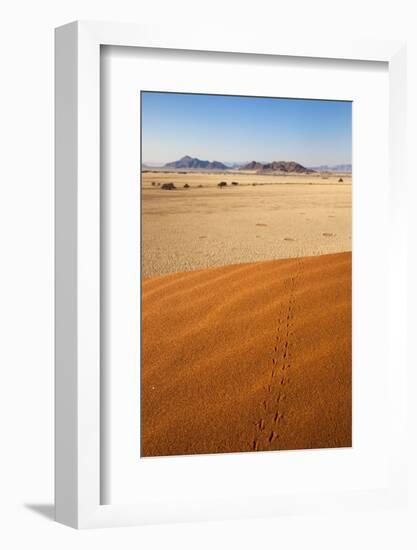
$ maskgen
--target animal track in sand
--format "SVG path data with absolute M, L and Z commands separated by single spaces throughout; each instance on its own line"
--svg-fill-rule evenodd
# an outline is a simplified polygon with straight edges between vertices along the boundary
M 270 366 L 270 382 L 264 386 L 265 397 L 261 403 L 262 412 L 261 419 L 255 423 L 256 429 L 256 434 L 250 446 L 254 450 L 270 450 L 272 442 L 274 449 L 280 448 L 280 432 L 279 428 L 285 420 L 284 404 L 291 382 L 289 374 L 291 370 L 291 345 L 290 338 L 294 332 L 292 323 L 296 301 L 295 288 L 300 272 L 301 266 L 300 262 L 296 262 L 295 273 L 287 279 L 288 298 L 286 302 L 280 304 L 278 314 L 278 321 L 276 329 L 275 338 Z
M 283 421 L 284 417 L 285 416 L 283 412 L 276 411 L 274 418 L 274 424 L 279 425 Z

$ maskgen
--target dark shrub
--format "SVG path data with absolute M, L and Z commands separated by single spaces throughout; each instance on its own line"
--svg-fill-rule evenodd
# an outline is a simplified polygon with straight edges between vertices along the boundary
M 238 185 L 238 182 L 234 181 L 232 181 L 231 184 L 235 186 Z
M 176 189 L 175 185 L 172 183 L 164 183 L 161 187 L 161 189 L 166 190 L 172 190 Z
M 343 179 L 341 178 L 339 178 L 338 182 L 341 183 L 343 182 Z
M 227 182 L 223 181 L 219 183 L 218 182 L 218 187 L 221 188 L 227 186 Z
M 185 188 L 189 188 L 190 187 L 189 184 L 186 183 L 183 187 Z

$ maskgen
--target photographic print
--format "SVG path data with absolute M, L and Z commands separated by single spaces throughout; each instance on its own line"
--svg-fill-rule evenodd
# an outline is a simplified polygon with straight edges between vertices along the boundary
M 340 101 L 142 91 L 140 95 L 141 127 L 141 457 L 294 450 L 351 447 L 352 436 L 352 102 Z

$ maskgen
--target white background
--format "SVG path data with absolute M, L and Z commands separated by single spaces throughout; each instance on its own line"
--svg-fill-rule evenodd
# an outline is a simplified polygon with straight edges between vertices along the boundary
M 403 38 L 408 40 L 408 104 L 409 168 L 413 165 L 416 149 L 417 110 L 410 98 L 417 98 L 417 43 L 413 2 L 398 0 L 394 2 L 374 1 L 340 2 L 319 0 L 298 2 L 258 1 L 245 7 L 242 1 L 211 0 L 206 4 L 188 0 L 140 2 L 136 0 L 75 0 L 68 2 L 45 0 L 34 2 L 16 0 L 0 8 L 1 71 L 0 102 L 1 192 L 0 207 L 1 265 L 0 304 L 1 328 L 0 363 L 2 376 L 0 387 L 1 456 L 0 463 L 1 512 L 0 545 L 5 548 L 115 548 L 229 548 L 236 547 L 247 548 L 282 545 L 285 549 L 304 548 L 415 548 L 417 544 L 415 468 L 411 473 L 412 497 L 410 510 L 347 515 L 296 517 L 283 517 L 276 519 L 77 532 L 51 522 L 44 514 L 50 515 L 53 490 L 53 27 L 75 19 L 91 19 L 136 22 L 158 22 L 182 26 L 202 21 L 212 25 L 215 34 L 219 23 L 247 26 L 248 32 L 297 33 L 325 33 L 331 41 L 333 36 Z M 410 244 L 410 280 L 417 280 L 416 251 L 417 220 L 414 212 L 417 194 L 410 176 L 410 222 L 414 237 Z M 414 424 L 410 428 L 410 455 L 416 464 L 416 407 L 410 403 Z M 416 290 L 410 288 L 409 327 L 416 326 Z M 417 363 L 412 343 L 416 338 L 410 338 L 410 366 Z M 415 397 L 416 377 L 410 368 L 410 389 Z
M 220 510 L 226 501 L 235 508 L 245 500 L 259 499 L 268 502 L 268 497 L 285 507 L 289 495 L 296 493 L 300 502 L 304 493 L 363 490 L 387 487 L 391 449 L 386 442 L 396 439 L 389 426 L 401 424 L 401 415 L 393 397 L 401 394 L 400 377 L 387 378 L 392 365 L 390 351 L 401 338 L 398 321 L 389 332 L 385 312 L 389 310 L 388 275 L 390 258 L 386 244 L 390 239 L 390 186 L 388 178 L 388 77 L 386 65 L 381 63 L 341 63 L 284 58 L 195 53 L 147 52 L 140 49 L 107 48 L 102 55 L 103 92 L 102 103 L 104 142 L 102 167 L 105 213 L 102 219 L 107 229 L 102 245 L 105 270 L 105 337 L 103 342 L 108 397 L 103 404 L 109 421 L 105 426 L 107 471 L 104 504 L 139 502 L 144 509 L 150 500 L 160 501 L 159 515 L 168 499 L 177 501 L 176 511 L 184 510 L 182 517 L 191 517 L 186 502 L 192 502 L 194 514 L 212 499 Z M 139 93 L 141 89 L 311 98 L 347 100 L 353 101 L 353 343 L 353 448 L 269 453 L 240 453 L 199 456 L 140 459 L 139 384 L 140 349 L 136 335 L 140 333 L 140 282 L 139 187 L 138 183 L 140 139 Z M 183 74 L 191 75 L 184 82 Z

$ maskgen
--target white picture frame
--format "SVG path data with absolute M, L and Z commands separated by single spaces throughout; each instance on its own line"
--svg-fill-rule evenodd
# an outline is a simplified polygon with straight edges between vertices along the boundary
M 153 522 L 189 519 L 171 501 L 163 510 L 151 500 L 146 508 L 133 504 L 101 505 L 100 438 L 102 408 L 100 398 L 100 47 L 104 45 L 238 53 L 344 60 L 379 61 L 388 62 L 389 78 L 389 126 L 390 183 L 394 200 L 391 210 L 392 261 L 396 267 L 390 275 L 390 286 L 405 289 L 406 267 L 405 248 L 394 244 L 405 242 L 406 218 L 405 174 L 403 170 L 405 150 L 405 44 L 401 42 L 374 41 L 352 42 L 342 40 L 329 44 L 324 41 L 296 40 L 292 42 L 255 33 L 251 37 L 237 29 L 215 36 L 207 29 L 194 28 L 186 35 L 169 28 L 107 23 L 75 22 L 56 29 L 56 189 L 55 193 L 56 301 L 56 471 L 56 521 L 78 528 L 130 525 Z M 397 505 L 405 499 L 406 481 L 403 466 L 405 459 L 404 445 L 406 352 L 404 339 L 397 340 L 395 373 L 397 392 L 395 399 L 397 425 L 395 429 L 396 452 L 391 455 L 389 480 L 384 490 L 361 491 L 357 493 L 288 495 L 284 502 L 225 507 L 212 504 L 193 515 L 193 519 L 218 518 L 311 511 L 321 509 Z M 404 291 L 391 300 L 390 313 L 405 329 L 406 315 Z

